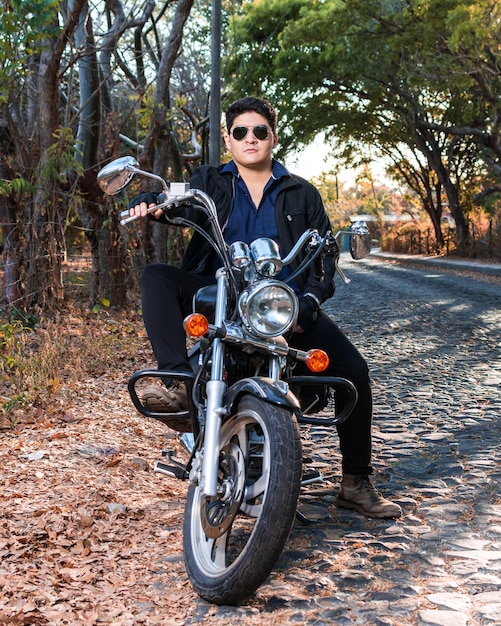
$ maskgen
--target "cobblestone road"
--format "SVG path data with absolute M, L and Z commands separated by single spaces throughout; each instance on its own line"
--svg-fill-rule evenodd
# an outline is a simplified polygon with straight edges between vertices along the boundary
M 202 623 L 207 610 L 228 624 L 243 624 L 258 613 L 272 623 L 282 614 L 284 624 L 331 625 L 359 624 L 382 625 L 443 625 L 448 626 L 501 625 L 501 286 L 442 272 L 437 268 L 419 270 L 370 258 L 362 262 L 342 262 L 353 283 L 340 286 L 327 308 L 371 363 L 375 401 L 374 446 L 375 482 L 381 491 L 400 503 L 405 513 L 399 521 L 363 519 L 354 512 L 336 509 L 333 503 L 340 475 L 337 438 L 319 429 L 309 431 L 309 442 L 317 465 L 327 476 L 327 489 L 303 494 L 300 510 L 314 522 L 309 525 L 296 524 L 287 547 L 273 574 L 248 606 L 210 608 L 201 600 L 186 624 Z

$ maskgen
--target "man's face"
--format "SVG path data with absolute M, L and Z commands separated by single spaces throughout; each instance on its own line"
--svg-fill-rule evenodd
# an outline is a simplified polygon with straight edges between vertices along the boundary
M 273 149 L 276 145 L 277 141 L 277 136 L 273 134 L 270 126 L 266 118 L 255 112 L 246 112 L 236 117 L 232 127 L 224 137 L 226 146 L 230 152 L 235 163 L 242 166 L 252 168 L 256 168 L 267 166 L 271 163 Z M 242 139 L 238 138 L 243 135 Z

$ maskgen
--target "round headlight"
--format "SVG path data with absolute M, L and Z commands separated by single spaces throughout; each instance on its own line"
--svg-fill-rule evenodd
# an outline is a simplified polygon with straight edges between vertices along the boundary
M 297 319 L 298 307 L 297 296 L 291 288 L 279 281 L 266 281 L 251 286 L 242 292 L 239 301 L 239 311 L 245 326 L 251 331 L 260 336 L 269 337 L 280 336 L 292 328 Z

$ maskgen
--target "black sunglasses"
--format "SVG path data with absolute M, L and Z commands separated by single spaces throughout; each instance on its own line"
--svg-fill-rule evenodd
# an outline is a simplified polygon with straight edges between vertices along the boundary
M 269 134 L 270 130 L 266 125 L 258 125 L 253 127 L 239 126 L 234 127 L 231 132 L 232 135 L 235 140 L 240 141 L 244 139 L 247 135 L 248 131 L 251 129 L 256 139 L 263 141 L 267 139 Z

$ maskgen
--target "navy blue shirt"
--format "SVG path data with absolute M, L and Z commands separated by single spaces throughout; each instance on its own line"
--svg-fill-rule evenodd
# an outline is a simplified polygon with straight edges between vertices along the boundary
M 260 237 L 267 237 L 272 239 L 280 246 L 279 235 L 275 217 L 275 203 L 279 188 L 278 181 L 284 177 L 290 177 L 288 170 L 276 160 L 272 160 L 272 174 L 264 189 L 263 195 L 259 207 L 255 206 L 248 189 L 232 159 L 222 168 L 222 172 L 232 172 L 234 182 L 234 194 L 232 208 L 226 225 L 222 225 L 225 242 L 229 245 L 237 241 L 242 241 L 248 244 Z M 207 268 L 212 276 L 222 264 L 216 256 Z M 288 268 L 284 268 L 279 276 L 282 280 L 289 273 Z
M 256 208 L 246 185 L 233 161 L 225 165 L 221 172 L 230 172 L 234 175 L 235 190 L 232 208 L 228 221 L 224 228 L 224 236 L 226 243 L 230 244 L 236 241 L 243 241 L 248 244 L 260 237 L 267 237 L 272 239 L 280 245 L 277 226 L 275 218 L 275 202 L 279 187 L 278 182 L 281 178 L 290 176 L 286 168 L 277 161 L 273 160 L 272 165 L 272 174 L 264 189 L 260 205 Z

